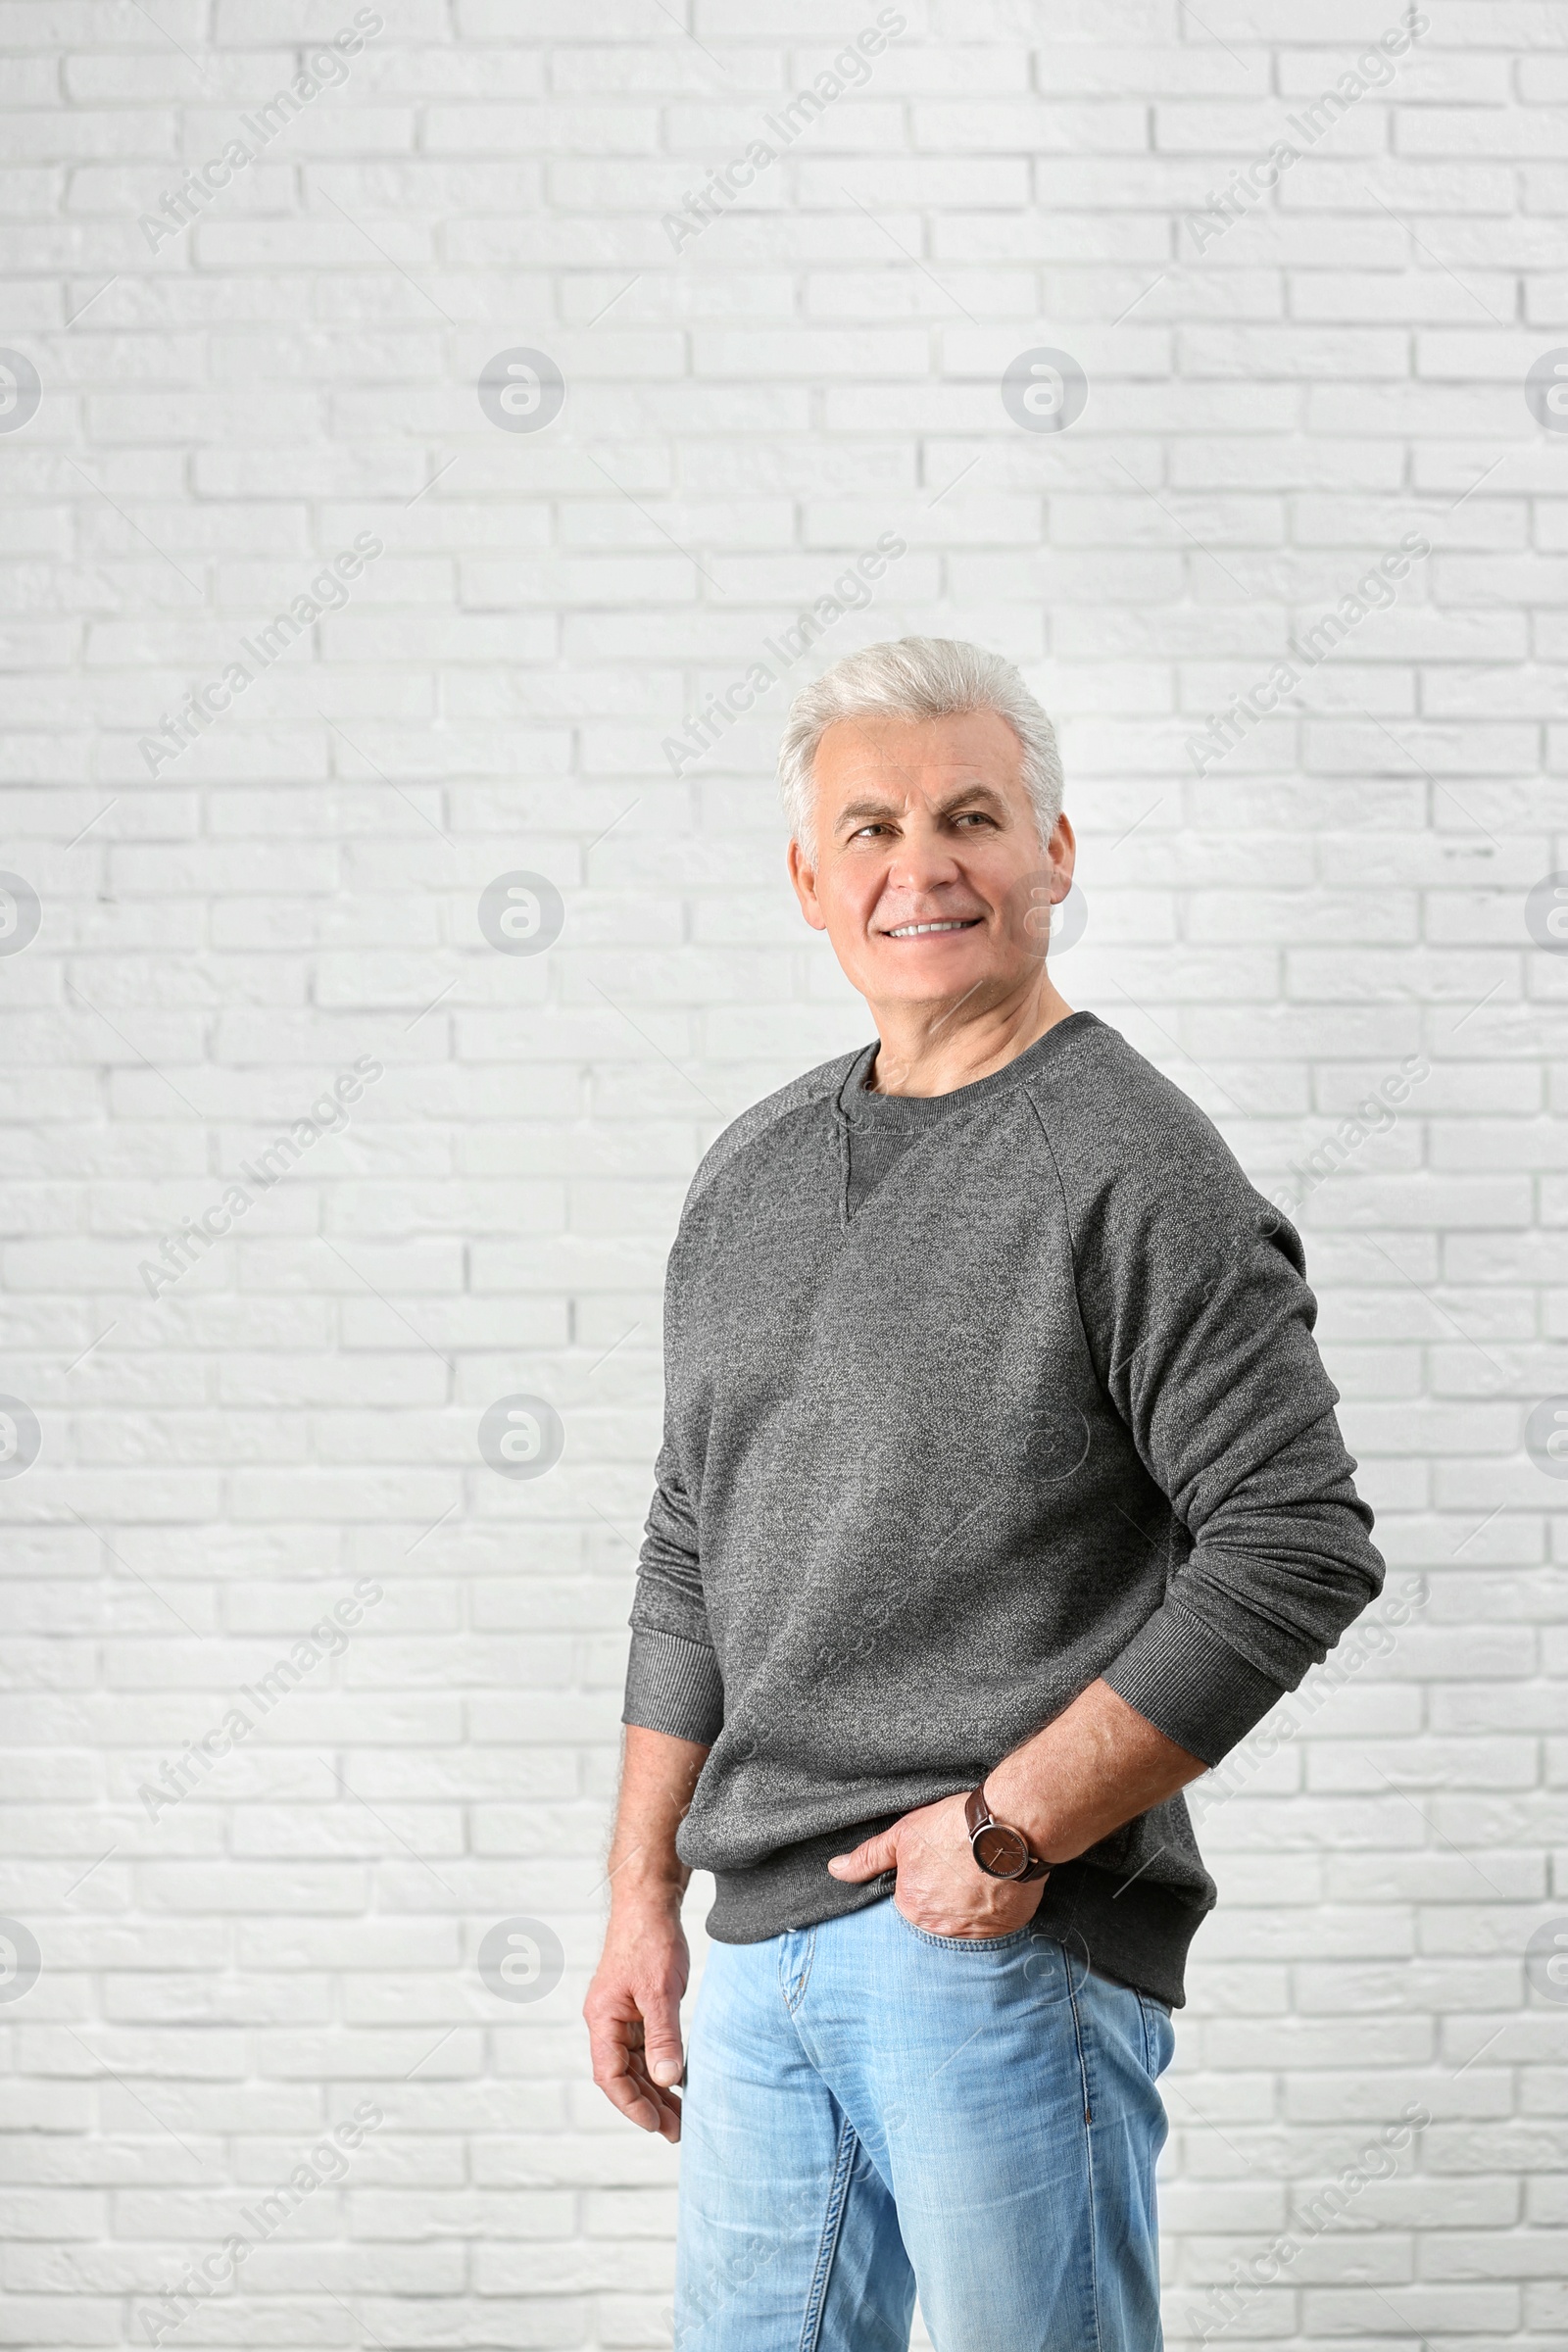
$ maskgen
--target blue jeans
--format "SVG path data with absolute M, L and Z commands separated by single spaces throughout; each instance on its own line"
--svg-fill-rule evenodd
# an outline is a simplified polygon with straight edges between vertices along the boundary
M 1033 1926 L 1002 1937 L 966 1941 L 926 1935 L 885 1898 L 858 1912 L 751 1945 L 713 1944 L 690 2028 L 682 2139 L 674 2340 L 678 2352 L 906 2352 L 915 2293 L 937 2352 L 1160 2352 L 1154 2166 L 1168 2128 L 1155 2081 L 1173 2054 L 1174 2030 L 1165 2005 L 1095 1973 Z

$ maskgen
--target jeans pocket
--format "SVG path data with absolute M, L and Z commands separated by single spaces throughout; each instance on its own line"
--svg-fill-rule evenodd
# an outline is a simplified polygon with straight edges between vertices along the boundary
M 939 1949 L 966 1952 L 991 1952 L 1014 1946 L 1030 1936 L 1034 1924 L 1032 1920 L 1020 1928 L 1000 1936 L 960 1937 L 940 1936 L 925 1930 L 909 1920 L 899 1908 L 895 1899 L 892 1906 L 897 1917 L 908 1933 L 922 1942 Z

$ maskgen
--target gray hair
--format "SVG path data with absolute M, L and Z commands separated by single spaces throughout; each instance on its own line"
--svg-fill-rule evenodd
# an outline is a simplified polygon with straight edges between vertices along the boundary
M 992 711 L 1009 726 L 1022 748 L 1022 775 L 1044 846 L 1061 812 L 1064 787 L 1054 723 L 1011 662 L 971 643 L 938 638 L 907 637 L 872 645 L 846 657 L 799 694 L 791 708 L 780 746 L 778 769 L 781 798 L 791 832 L 808 858 L 815 858 L 813 762 L 826 728 L 845 719 L 886 717 L 916 721 L 979 711 Z

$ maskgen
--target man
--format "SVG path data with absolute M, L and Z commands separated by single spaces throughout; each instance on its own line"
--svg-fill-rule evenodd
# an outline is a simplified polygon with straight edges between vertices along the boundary
M 1215 1898 L 1178 1790 L 1239 1742 L 1381 1589 L 1383 1569 L 1336 1423 L 1298 1236 L 1250 1186 L 1209 1121 L 1108 1025 L 1065 1004 L 1048 970 L 1049 908 L 1068 895 L 1075 857 L 1052 724 L 1010 665 L 969 645 L 911 638 L 851 656 L 797 700 L 780 754 L 794 890 L 872 1012 L 878 1040 L 797 1080 L 739 1117 L 707 1152 L 690 1190 L 667 1270 L 665 1423 L 634 1608 L 610 1929 L 586 2008 L 600 2086 L 642 2129 L 681 2137 L 682 1892 L 693 1866 L 715 1874 L 710 1950 L 686 2060 L 675 2339 L 682 2352 L 837 2352 L 906 2345 L 915 2291 L 938 2352 L 1154 2352 L 1160 2342 L 1153 2170 L 1167 2128 L 1155 2082 L 1170 2057 L 1188 1941 Z

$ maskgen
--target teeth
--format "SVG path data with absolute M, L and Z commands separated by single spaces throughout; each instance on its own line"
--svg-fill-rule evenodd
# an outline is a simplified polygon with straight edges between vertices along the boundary
M 951 931 L 968 927 L 972 918 L 964 918 L 910 924 L 898 927 L 889 932 L 888 936 L 896 938 L 915 936 L 938 932 Z

